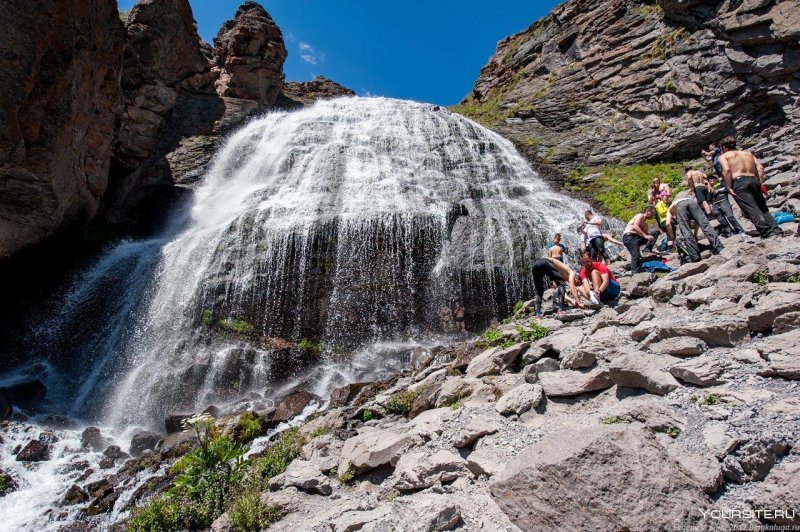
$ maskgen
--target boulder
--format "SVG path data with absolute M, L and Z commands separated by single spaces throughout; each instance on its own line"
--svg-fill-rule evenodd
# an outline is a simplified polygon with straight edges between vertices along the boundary
M 51 455 L 51 447 L 49 444 L 36 440 L 31 440 L 28 444 L 24 446 L 16 456 L 16 461 L 35 462 L 46 461 L 50 459 Z
M 369 510 L 349 510 L 344 512 L 329 524 L 330 527 L 333 532 L 352 532 L 363 529 L 367 524 L 380 520 L 390 514 L 390 508 L 386 506 L 382 506 Z
M 727 434 L 724 425 L 709 425 L 703 429 L 703 437 L 706 445 L 718 460 L 722 460 L 735 449 L 739 442 L 738 440 L 732 437 Z
M 464 414 L 462 415 L 453 439 L 453 446 L 459 449 L 471 447 L 476 442 L 483 437 L 498 432 L 501 427 L 498 422 L 488 417 L 480 415 L 469 415 L 465 421 L 463 421 Z
M 759 481 L 764 479 L 775 464 L 778 457 L 782 456 L 788 453 L 789 447 L 786 442 L 779 438 L 766 436 L 758 439 L 748 442 L 737 449 L 737 458 L 742 469 L 750 480 Z
M 418 490 L 430 487 L 437 483 L 445 484 L 453 481 L 462 476 L 473 476 L 468 469 L 466 461 L 458 455 L 445 450 L 441 450 L 429 455 L 423 452 L 408 453 L 401 457 L 396 466 L 394 474 L 395 478 L 394 487 L 399 490 L 404 491 Z
M 639 324 L 639 323 L 653 319 L 654 315 L 653 310 L 647 304 L 640 304 L 635 306 L 634 306 L 620 315 L 617 320 L 618 325 L 627 326 L 634 326 Z
M 559 366 L 564 369 L 578 369 L 591 367 L 596 363 L 596 357 L 594 351 L 591 349 L 584 349 L 578 348 L 576 349 L 571 349 L 566 352 L 562 352 L 560 357 L 561 361 Z
M 151 450 L 155 448 L 161 438 L 159 434 L 149 431 L 139 431 L 133 435 L 129 449 L 130 454 L 135 457 L 139 457 L 147 450 Z
M 1 497 L 16 490 L 17 489 L 17 485 L 13 478 L 3 470 L 0 470 L 0 497 Z
M 589 371 L 567 370 L 539 373 L 539 382 L 545 395 L 551 397 L 573 396 L 605 389 L 610 388 L 613 384 L 606 369 L 597 367 Z
M 441 386 L 437 397 L 434 404 L 437 408 L 450 405 L 454 403 L 460 399 L 468 397 L 472 394 L 475 383 L 463 378 L 455 377 L 448 377 Z
M 74 483 L 67 491 L 60 503 L 60 506 L 65 506 L 81 504 L 88 502 L 90 499 L 89 494 L 79 486 Z
M 362 382 L 349 384 L 336 388 L 331 392 L 329 403 L 329 408 L 339 408 L 350 404 L 357 396 L 362 389 L 371 384 L 370 382 Z
M 81 446 L 84 448 L 90 449 L 95 452 L 101 452 L 110 444 L 110 440 L 102 436 L 100 429 L 96 427 L 88 427 L 81 433 Z
M 544 348 L 560 353 L 570 348 L 575 347 L 583 340 L 584 335 L 582 327 L 567 327 L 552 333 L 543 339 L 539 341 L 539 345 Z
M 766 377 L 779 377 L 789 379 L 800 379 L 800 329 L 796 329 L 789 332 L 769 337 L 763 342 L 754 346 L 768 361 L 767 367 L 758 370 L 758 375 Z
M 610 381 L 614 384 L 625 387 L 640 388 L 657 395 L 664 395 L 681 386 L 666 369 L 671 361 L 659 356 L 639 352 L 629 354 L 613 360 L 609 365 L 608 370 Z
M 559 371 L 560 365 L 558 361 L 552 358 L 545 357 L 531 364 L 532 369 L 537 375 L 542 373 Z
M 306 392 L 300 391 L 292 394 L 278 404 L 277 408 L 273 416 L 273 422 L 278 423 L 289 420 L 302 412 L 305 408 L 312 400 L 312 396 Z
M 490 447 L 480 447 L 467 456 L 467 462 L 469 470 L 477 477 L 481 475 L 490 477 L 498 474 L 506 467 L 506 462 L 501 459 L 501 454 L 497 449 Z
M 800 312 L 790 312 L 783 315 L 776 317 L 773 323 L 773 334 L 781 334 L 796 329 L 800 328 Z
M 647 296 L 650 287 L 656 279 L 656 275 L 648 272 L 641 273 L 638 273 L 626 278 L 621 281 L 623 291 L 633 298 L 639 298 Z
M 700 355 L 706 351 L 708 347 L 704 341 L 693 337 L 687 336 L 685 337 L 676 337 L 652 343 L 648 346 L 648 350 L 656 354 L 660 354 L 683 357 Z
M 755 510 L 762 510 L 765 521 L 779 525 L 796 527 L 800 526 L 800 514 L 797 510 L 800 506 L 800 463 L 785 461 L 778 466 L 774 468 L 767 478 L 762 482 L 755 485 L 752 505 Z
M 417 433 L 406 431 L 401 433 L 382 430 L 375 430 L 347 439 L 342 448 L 340 464 L 338 470 L 342 473 L 349 470 L 359 474 L 387 465 L 394 466 L 400 458 L 409 450 L 423 443 L 427 439 Z
M 716 493 L 720 488 L 724 482 L 721 465 L 717 459 L 713 456 L 688 452 L 680 445 L 675 444 L 667 446 L 667 450 L 670 455 L 683 469 L 688 475 L 692 477 L 705 493 L 710 495 Z
M 750 338 L 747 322 L 744 317 L 734 316 L 707 316 L 688 314 L 684 314 L 665 317 L 647 322 L 640 323 L 631 333 L 631 338 L 636 341 L 640 341 L 651 335 L 654 340 L 661 340 L 687 336 L 699 339 L 709 345 L 716 346 L 732 347 Z
M 656 440 L 654 435 L 640 426 L 640 424 L 587 426 L 577 430 L 550 434 L 517 456 L 490 485 L 490 491 L 496 502 L 516 526 L 524 530 L 559 529 L 584 530 L 650 530 L 701 526 L 702 511 L 713 508 L 704 493 L 704 486 L 680 466 Z
M 750 329 L 755 332 L 765 332 L 773 328 L 776 318 L 791 312 L 795 312 L 800 311 L 800 297 L 797 293 L 781 292 L 771 292 L 769 295 L 761 297 L 756 305 L 747 311 L 747 322 Z
M 525 383 L 514 388 L 503 395 L 497 402 L 495 408 L 500 414 L 515 414 L 519 415 L 533 408 L 536 408 L 541 403 L 543 396 L 543 392 L 542 387 L 538 384 L 533 384 Z
M 291 486 L 309 492 L 324 495 L 330 495 L 332 491 L 332 485 L 330 479 L 313 463 L 308 461 L 295 459 L 284 472 L 269 479 L 269 488 L 274 491 Z
M 684 382 L 701 386 L 707 386 L 719 384 L 725 381 L 722 377 L 725 371 L 725 365 L 719 359 L 711 357 L 698 357 L 672 366 L 669 371 L 674 376 Z
M 130 458 L 130 455 L 121 450 L 121 448 L 117 445 L 111 445 L 104 450 L 103 455 L 115 461 L 121 459 L 125 459 Z
M 486 350 L 474 358 L 469 364 L 466 371 L 466 377 L 481 377 L 489 375 L 497 375 L 507 370 L 514 365 L 521 353 L 530 347 L 530 342 L 523 342 L 506 348 L 498 347 Z

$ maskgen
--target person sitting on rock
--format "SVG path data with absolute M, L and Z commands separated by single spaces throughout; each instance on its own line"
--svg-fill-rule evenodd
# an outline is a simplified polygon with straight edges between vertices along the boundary
M 585 231 L 588 244 L 588 248 L 593 258 L 598 261 L 602 260 L 607 257 L 605 251 L 605 242 L 602 233 L 603 221 L 601 217 L 593 214 L 589 209 L 585 213 Z
M 650 229 L 646 221 L 655 217 L 655 208 L 651 205 L 647 205 L 642 212 L 634 216 L 628 223 L 623 234 L 623 243 L 630 254 L 631 260 L 631 273 L 635 274 L 640 272 L 641 264 L 641 254 L 640 249 L 644 244 L 647 251 L 652 251 L 656 237 L 660 234 L 660 230 L 657 228 Z
M 548 257 L 562 262 L 563 253 L 567 252 L 567 248 L 561 241 L 561 234 L 557 232 L 554 236 L 553 241 L 548 247 Z
M 660 178 L 656 177 L 657 178 L 653 178 L 651 188 L 648 194 L 648 204 L 654 204 L 662 194 L 666 193 L 671 195 L 671 190 L 669 184 L 661 182 Z
M 535 291 L 534 300 L 534 317 L 538 319 L 542 318 L 542 300 L 545 290 L 545 277 L 549 278 L 556 286 L 556 291 L 554 295 L 554 306 L 559 311 L 564 311 L 564 295 L 566 291 L 566 286 L 564 278 L 554 264 L 559 261 L 546 258 L 536 260 L 532 267 L 533 282 Z
M 760 161 L 750 152 L 737 150 L 735 137 L 729 136 L 721 140 L 722 154 L 719 159 L 723 173 L 723 181 L 728 191 L 732 195 L 744 214 L 756 227 L 763 238 L 782 235 L 782 231 L 770 214 L 767 204 L 761 191 L 761 186 L 764 180 L 764 168 Z
M 618 298 L 621 292 L 621 288 L 614 274 L 601 262 L 595 262 L 588 253 L 583 253 L 580 258 L 582 268 L 580 272 L 580 276 L 582 284 L 579 289 L 580 293 L 594 304 L 598 305 L 612 301 Z
M 729 199 L 729 191 L 715 174 L 709 177 L 709 181 L 713 194 L 712 212 L 719 223 L 719 231 L 723 236 L 728 237 L 734 234 L 738 234 L 742 242 L 748 241 L 748 238 L 744 230 L 734 215 Z
M 704 214 L 697 203 L 688 195 L 675 200 L 671 205 L 668 212 L 667 225 L 671 225 L 673 220 L 677 220 L 678 229 L 683 246 L 686 251 L 688 261 L 697 262 L 701 261 L 700 248 L 692 227 L 692 222 L 696 223 L 704 233 L 711 247 L 712 253 L 719 254 L 724 248 L 716 232 L 710 225 L 708 219 Z
M 706 214 L 709 219 L 712 215 L 712 206 L 713 200 L 706 174 L 699 170 L 695 170 L 690 166 L 686 166 L 684 169 L 686 173 L 688 187 L 692 195 L 695 197 L 696 201 Z

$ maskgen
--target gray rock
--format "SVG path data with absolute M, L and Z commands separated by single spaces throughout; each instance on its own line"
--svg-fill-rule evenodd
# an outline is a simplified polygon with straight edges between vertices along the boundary
M 551 397 L 574 396 L 605 389 L 610 388 L 613 384 L 606 369 L 597 367 L 589 371 L 567 370 L 539 373 L 539 381 L 546 396 Z
M 681 386 L 667 370 L 670 362 L 663 357 L 639 352 L 626 355 L 611 362 L 608 369 L 610 381 L 619 386 L 640 388 L 657 395 L 664 395 Z
M 561 361 L 560 366 L 564 369 L 577 369 L 592 367 L 597 359 L 592 349 L 571 349 L 566 352 L 561 354 Z
M 732 437 L 727 434 L 723 425 L 709 425 L 703 429 L 703 436 L 706 445 L 713 453 L 718 460 L 721 460 L 735 449 L 738 444 L 738 440 Z
M 698 509 L 706 510 L 712 507 L 704 493 L 704 486 L 685 471 L 656 441 L 652 433 L 636 425 L 602 425 L 571 431 L 551 434 L 516 457 L 490 485 L 490 491 L 500 507 L 518 527 L 524 530 L 555 529 L 633 529 L 652 530 L 667 527 L 698 526 L 702 518 Z M 662 508 L 670 508 L 666 514 Z
M 521 353 L 530 346 L 530 342 L 525 342 L 506 348 L 502 348 L 498 347 L 487 350 L 477 356 L 469 363 L 466 373 L 466 377 L 481 377 L 489 375 L 497 375 L 509 369 L 516 361 Z
M 748 311 L 747 316 L 748 325 L 753 332 L 764 332 L 773 328 L 776 318 L 787 313 L 800 311 L 800 297 L 797 293 L 779 292 L 772 292 L 767 296 L 763 296 L 753 308 Z
M 684 382 L 701 386 L 707 386 L 719 384 L 725 381 L 722 378 L 725 368 L 722 362 L 715 358 L 709 357 L 698 357 L 672 366 L 669 370 L 672 375 Z
M 583 339 L 584 334 L 582 328 L 578 327 L 568 327 L 550 334 L 550 335 L 540 341 L 540 345 L 546 349 L 551 349 L 557 353 L 560 353 L 570 348 L 578 345 Z
M 330 479 L 322 473 L 320 469 L 312 462 L 296 459 L 288 467 L 284 472 L 269 479 L 269 489 L 276 490 L 291 486 L 295 487 L 302 490 L 323 495 L 330 495 L 332 491 L 332 487 Z
M 467 420 L 460 423 L 453 440 L 454 447 L 459 448 L 465 448 L 470 447 L 481 438 L 487 435 L 493 434 L 499 431 L 501 427 L 497 422 L 486 416 L 474 415 L 470 415 Z
M 134 434 L 131 440 L 129 451 L 132 456 L 137 457 L 142 455 L 144 451 L 154 449 L 162 437 L 158 434 L 150 431 L 141 431 Z
M 702 316 L 679 314 L 639 324 L 631 333 L 631 337 L 636 341 L 640 341 L 652 334 L 654 340 L 659 340 L 678 337 L 688 336 L 703 340 L 707 345 L 732 347 L 750 338 L 747 322 L 743 317 L 725 316 Z
M 414 452 L 403 455 L 397 463 L 394 474 L 395 478 L 394 487 L 399 490 L 404 491 L 418 490 L 430 487 L 437 483 L 445 484 L 453 481 L 462 476 L 473 474 L 468 470 L 466 461 L 458 455 L 445 450 L 441 450 L 429 455 L 424 452 Z
M 365 511 L 359 510 L 353 510 L 347 511 L 330 523 L 330 528 L 335 532 L 354 532 L 361 529 L 368 524 L 377 521 L 391 513 L 389 507 L 382 506 L 374 509 Z
M 516 387 L 509 391 L 500 398 L 496 404 L 495 409 L 501 414 L 515 414 L 519 415 L 531 409 L 536 407 L 542 402 L 543 392 L 541 385 L 527 383 Z
M 558 371 L 560 368 L 559 362 L 552 358 L 542 358 L 531 365 L 535 370 L 537 374 L 541 374 L 541 373 Z
M 407 431 L 401 433 L 379 430 L 362 433 L 345 441 L 342 450 L 340 464 L 337 469 L 342 473 L 349 470 L 359 474 L 387 465 L 395 465 L 402 455 L 411 449 L 421 444 L 425 441 L 419 434 Z
M 754 509 L 764 511 L 765 520 L 772 523 L 785 526 L 800 526 L 800 514 L 797 510 L 800 506 L 800 463 L 784 461 L 779 466 L 774 468 L 768 477 L 762 482 L 754 486 L 754 492 L 752 505 Z M 777 510 L 783 510 L 780 514 Z
M 652 353 L 676 356 L 696 356 L 702 354 L 707 350 L 707 346 L 705 342 L 697 338 L 689 337 L 677 337 L 652 343 L 647 347 Z
M 758 375 L 769 377 L 780 377 L 788 379 L 800 379 L 800 328 L 789 332 L 778 335 L 771 336 L 762 343 L 756 345 L 756 349 L 768 360 L 768 364 L 765 368 L 758 371 Z
M 470 470 L 476 477 L 481 475 L 490 477 L 499 473 L 505 468 L 506 464 L 502 459 L 502 455 L 497 450 L 490 447 L 483 447 L 471 452 L 467 458 L 467 463 Z
M 778 457 L 786 454 L 789 449 L 788 445 L 782 440 L 774 438 L 762 438 L 747 443 L 740 447 L 737 453 L 742 470 L 748 475 L 749 479 L 757 481 L 764 479 L 775 464 Z

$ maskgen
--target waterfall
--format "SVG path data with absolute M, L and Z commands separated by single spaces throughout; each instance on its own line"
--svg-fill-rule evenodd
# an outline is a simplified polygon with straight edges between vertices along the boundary
M 329 374 L 345 369 L 371 343 L 435 337 L 440 307 L 462 301 L 473 324 L 507 313 L 516 300 L 531 296 L 533 284 L 525 267 L 544 254 L 545 244 L 554 232 L 564 232 L 578 222 L 586 205 L 552 191 L 506 139 L 446 109 L 426 104 L 379 98 L 342 98 L 292 112 L 274 112 L 254 120 L 229 136 L 184 214 L 185 222 L 158 240 L 120 244 L 76 285 L 70 300 L 107 299 L 101 323 L 92 323 L 81 310 L 82 321 L 97 329 L 87 334 L 76 357 L 86 365 L 74 378 L 71 414 L 98 417 L 119 428 L 133 424 L 158 426 L 167 412 L 201 409 L 214 402 L 222 402 L 316 372 L 330 386 L 341 384 Z M 69 313 L 77 312 L 75 304 L 65 307 Z

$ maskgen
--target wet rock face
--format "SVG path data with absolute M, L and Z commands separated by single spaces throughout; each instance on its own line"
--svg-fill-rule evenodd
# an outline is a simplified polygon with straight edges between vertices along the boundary
M 796 105 L 800 64 L 796 3 L 771 0 L 757 2 L 670 1 L 654 3 L 574 0 L 557 7 L 549 16 L 499 43 L 495 54 L 483 69 L 464 108 L 483 106 L 477 113 L 519 144 L 533 157 L 566 169 L 582 164 L 636 163 L 673 157 L 698 156 L 698 149 L 728 134 L 736 134 L 766 160 L 767 171 L 786 172 L 797 169 L 797 160 L 790 157 L 800 142 L 797 126 L 800 116 Z
M 220 96 L 253 100 L 270 106 L 274 104 L 283 83 L 282 67 L 287 55 L 280 30 L 263 7 L 253 1 L 246 1 L 239 9 L 233 19 L 225 23 L 214 41 L 217 66 L 221 71 L 215 86 Z
M 0 68 L 3 74 L 0 84 L 0 259 L 11 255 L 25 246 L 41 242 L 63 226 L 90 218 L 98 208 L 99 200 L 106 190 L 114 126 L 120 99 L 119 81 L 124 41 L 124 34 L 114 0 L 105 0 L 89 3 L 77 0 L 39 4 L 34 10 L 28 2 L 17 1 L 5 2 L 0 27 L 3 37 L 3 53 L 0 57 Z

